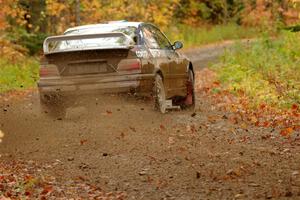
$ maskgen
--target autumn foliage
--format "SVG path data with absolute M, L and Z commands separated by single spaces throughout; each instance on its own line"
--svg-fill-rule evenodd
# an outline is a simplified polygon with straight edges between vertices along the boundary
M 114 20 L 143 21 L 151 22 L 163 28 L 179 24 L 184 24 L 190 26 L 201 26 L 211 24 L 235 23 L 240 25 L 260 27 L 266 27 L 266 25 L 273 28 L 280 25 L 295 23 L 298 19 L 298 2 L 294 0 L 283 0 L 279 1 L 261 0 L 250 0 L 252 1 L 240 0 L 229 1 L 223 0 L 154 0 L 150 1 L 140 0 L 117 0 L 113 1 L 99 0 L 48 0 L 38 1 L 16 0 L 0 0 L 0 38 L 1 46 L 0 55 L 10 58 L 10 54 L 17 58 L 18 53 L 23 53 L 27 49 L 32 54 L 36 54 L 40 48 L 41 42 L 47 35 L 60 34 L 69 27 L 82 24 L 99 23 Z M 26 48 L 23 49 L 11 44 L 16 44 Z

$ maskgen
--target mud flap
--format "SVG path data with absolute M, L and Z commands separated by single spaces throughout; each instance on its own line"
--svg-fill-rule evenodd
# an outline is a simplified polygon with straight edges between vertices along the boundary
M 173 104 L 172 100 L 167 100 L 165 101 L 166 107 L 166 109 L 171 110 L 179 110 L 182 108 L 179 106 L 173 105 Z

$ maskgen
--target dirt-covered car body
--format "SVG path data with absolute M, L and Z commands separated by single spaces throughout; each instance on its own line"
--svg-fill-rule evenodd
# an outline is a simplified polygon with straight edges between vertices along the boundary
M 155 75 L 159 74 L 163 80 L 166 99 L 178 96 L 186 96 L 187 90 L 188 71 L 194 71 L 190 61 L 175 50 L 182 47 L 181 42 L 175 42 L 173 46 L 164 34 L 155 26 L 149 23 L 135 22 L 120 22 L 118 23 L 99 24 L 82 26 L 69 29 L 61 36 L 55 36 L 45 39 L 43 48 L 44 55 L 41 61 L 40 74 L 40 79 L 38 82 L 38 86 L 42 102 L 53 97 L 60 96 L 67 96 L 76 95 L 89 92 L 106 91 L 110 92 L 115 91 L 126 91 L 133 90 L 138 93 L 145 94 L 151 94 L 153 91 L 153 83 Z

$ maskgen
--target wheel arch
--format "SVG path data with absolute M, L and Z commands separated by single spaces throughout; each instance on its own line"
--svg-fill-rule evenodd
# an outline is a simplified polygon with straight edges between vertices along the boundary
M 195 76 L 195 74 L 194 68 L 192 62 L 189 62 L 187 69 L 187 73 L 190 69 L 192 71 Z
M 161 76 L 163 81 L 164 81 L 164 77 L 163 72 L 159 69 L 158 69 L 154 72 L 154 76 L 159 75 Z

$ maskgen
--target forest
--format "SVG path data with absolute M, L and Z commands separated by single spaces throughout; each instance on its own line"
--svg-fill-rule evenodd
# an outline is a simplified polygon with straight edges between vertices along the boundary
M 0 41 L 1 43 L 0 56 L 10 58 L 10 54 L 22 55 L 36 55 L 41 49 L 41 45 L 44 38 L 49 35 L 58 34 L 62 34 L 67 28 L 79 25 L 104 22 L 116 20 L 141 21 L 152 22 L 167 31 L 172 39 L 179 36 L 188 38 L 187 40 L 197 41 L 197 36 L 192 32 L 199 32 L 198 28 L 205 29 L 209 29 L 217 25 L 222 25 L 230 31 L 238 26 L 244 27 L 244 32 L 253 31 L 251 27 L 265 32 L 270 31 L 275 31 L 279 28 L 294 24 L 298 21 L 298 0 L 167 0 L 163 1 L 157 0 L 51 0 L 1 0 L 0 29 Z M 187 35 L 184 31 L 186 28 L 193 37 Z M 241 37 L 246 37 L 248 36 L 245 32 Z M 226 25 L 232 25 L 228 29 Z M 247 33 L 250 35 L 254 33 Z

